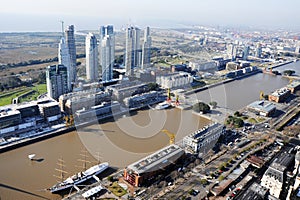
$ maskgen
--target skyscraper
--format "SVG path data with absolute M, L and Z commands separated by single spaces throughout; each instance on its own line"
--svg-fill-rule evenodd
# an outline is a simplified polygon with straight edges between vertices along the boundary
M 110 81 L 113 77 L 113 68 L 115 57 L 115 40 L 113 27 L 112 25 L 109 25 L 105 26 L 101 26 L 100 29 L 100 43 L 99 47 L 100 59 L 100 63 L 102 71 L 102 81 Z
M 66 43 L 69 50 L 71 66 L 70 64 L 70 81 L 71 83 L 75 83 L 76 79 L 76 51 L 75 40 L 74 31 L 74 27 L 75 26 L 71 25 L 70 26 L 69 25 L 65 31 Z
M 246 45 L 243 52 L 243 60 L 247 60 L 247 59 L 249 55 L 250 47 L 247 45 Z
M 71 64 L 69 50 L 65 42 L 65 41 L 64 37 L 62 37 L 59 44 L 58 54 L 58 58 L 59 64 L 64 65 L 67 69 L 67 73 L 68 91 L 72 91 L 72 87 L 70 79 L 70 70 Z
M 101 40 L 100 55 L 101 55 L 100 62 L 102 69 L 102 81 L 108 81 L 112 80 L 113 76 L 113 63 L 112 59 L 113 55 L 111 53 L 111 49 L 113 48 L 112 44 L 112 40 L 109 35 L 107 35 Z
M 255 55 L 256 57 L 260 58 L 262 53 L 262 47 L 260 43 L 258 44 L 257 45 Z
M 54 99 L 58 99 L 60 95 L 65 94 L 68 92 L 68 86 L 67 67 L 59 64 L 60 65 L 56 65 L 48 66 L 46 69 L 46 80 L 47 90 L 48 96 Z
M 126 46 L 125 61 L 125 65 L 126 75 L 133 75 L 133 70 L 134 68 L 139 66 L 140 65 L 139 61 L 140 41 L 140 29 L 136 27 L 128 27 L 126 30 Z
M 88 80 L 91 81 L 97 81 L 98 79 L 98 53 L 97 44 L 97 40 L 94 34 L 90 33 L 86 36 L 86 75 Z
M 147 27 L 144 32 L 144 39 L 142 49 L 142 62 L 141 64 L 142 68 L 145 68 L 149 66 L 150 65 L 151 53 L 151 42 L 152 42 L 150 34 L 150 29 L 151 28 Z
M 237 55 L 237 49 L 235 45 L 233 44 L 228 44 L 227 47 L 227 54 L 230 58 L 231 60 L 235 60 Z

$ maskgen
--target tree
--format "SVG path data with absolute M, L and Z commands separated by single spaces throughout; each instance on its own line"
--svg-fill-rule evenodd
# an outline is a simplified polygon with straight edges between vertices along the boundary
M 46 73 L 44 72 L 40 72 L 38 76 L 38 83 L 43 84 L 41 83 L 46 83 Z
M 214 110 L 217 106 L 217 102 L 215 101 L 213 101 L 208 104 L 211 105 Z
M 282 72 L 284 73 L 283 74 L 287 76 L 290 76 L 296 73 L 295 72 L 294 70 L 286 70 Z
M 206 185 L 207 184 L 207 180 L 205 179 L 201 179 L 200 182 L 202 185 Z
M 193 110 L 196 112 L 202 112 L 204 114 L 209 112 L 210 110 L 210 106 L 206 104 L 203 102 L 199 102 L 193 105 Z
M 158 87 L 159 87 L 157 83 L 149 83 L 148 86 L 150 91 L 154 91 L 158 89 Z

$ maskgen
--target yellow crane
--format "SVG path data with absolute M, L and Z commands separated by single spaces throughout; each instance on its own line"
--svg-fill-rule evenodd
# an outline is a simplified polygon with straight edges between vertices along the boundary
M 262 90 L 260 93 L 260 100 L 263 100 L 264 98 L 264 94 Z
M 66 115 L 64 118 L 64 119 L 66 122 L 66 126 L 68 127 L 74 125 L 74 120 L 73 115 L 68 115 L 70 116 Z
M 169 138 L 169 141 L 170 145 L 175 143 L 175 134 L 170 132 L 171 131 L 169 131 L 165 129 L 163 129 L 162 132 L 166 134 Z

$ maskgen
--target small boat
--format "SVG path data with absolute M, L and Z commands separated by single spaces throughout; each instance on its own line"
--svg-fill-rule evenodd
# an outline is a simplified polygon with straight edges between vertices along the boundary
M 33 160 L 36 155 L 37 154 L 31 154 L 27 156 L 29 157 L 28 158 L 31 160 Z
M 156 110 L 160 110 L 165 109 L 171 106 L 168 102 L 163 102 L 161 103 L 160 103 L 157 105 L 155 107 Z

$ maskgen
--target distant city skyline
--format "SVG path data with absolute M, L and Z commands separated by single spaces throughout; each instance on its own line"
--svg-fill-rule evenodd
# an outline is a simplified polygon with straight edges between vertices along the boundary
M 279 0 L 266 0 L 262 1 L 256 0 L 249 1 L 233 0 L 203 0 L 199 1 L 189 0 L 182 1 L 170 0 L 158 1 L 160 0 L 147 0 L 143 1 L 133 0 L 118 0 L 110 1 L 98 0 L 100 1 L 90 0 L 82 1 L 76 0 L 71 3 L 69 1 L 49 0 L 38 1 L 34 0 L 9 0 L 1 3 L 0 12 L 0 32 L 31 31 L 60 31 L 61 27 L 58 21 L 63 20 L 67 24 L 74 24 L 77 30 L 97 30 L 101 24 L 113 24 L 118 28 L 125 28 L 127 24 L 156 27 L 173 27 L 182 26 L 186 24 L 205 25 L 244 26 L 263 28 L 274 28 L 295 29 L 300 30 L 300 17 L 297 13 L 300 6 L 300 1 L 296 0 L 281 1 Z

